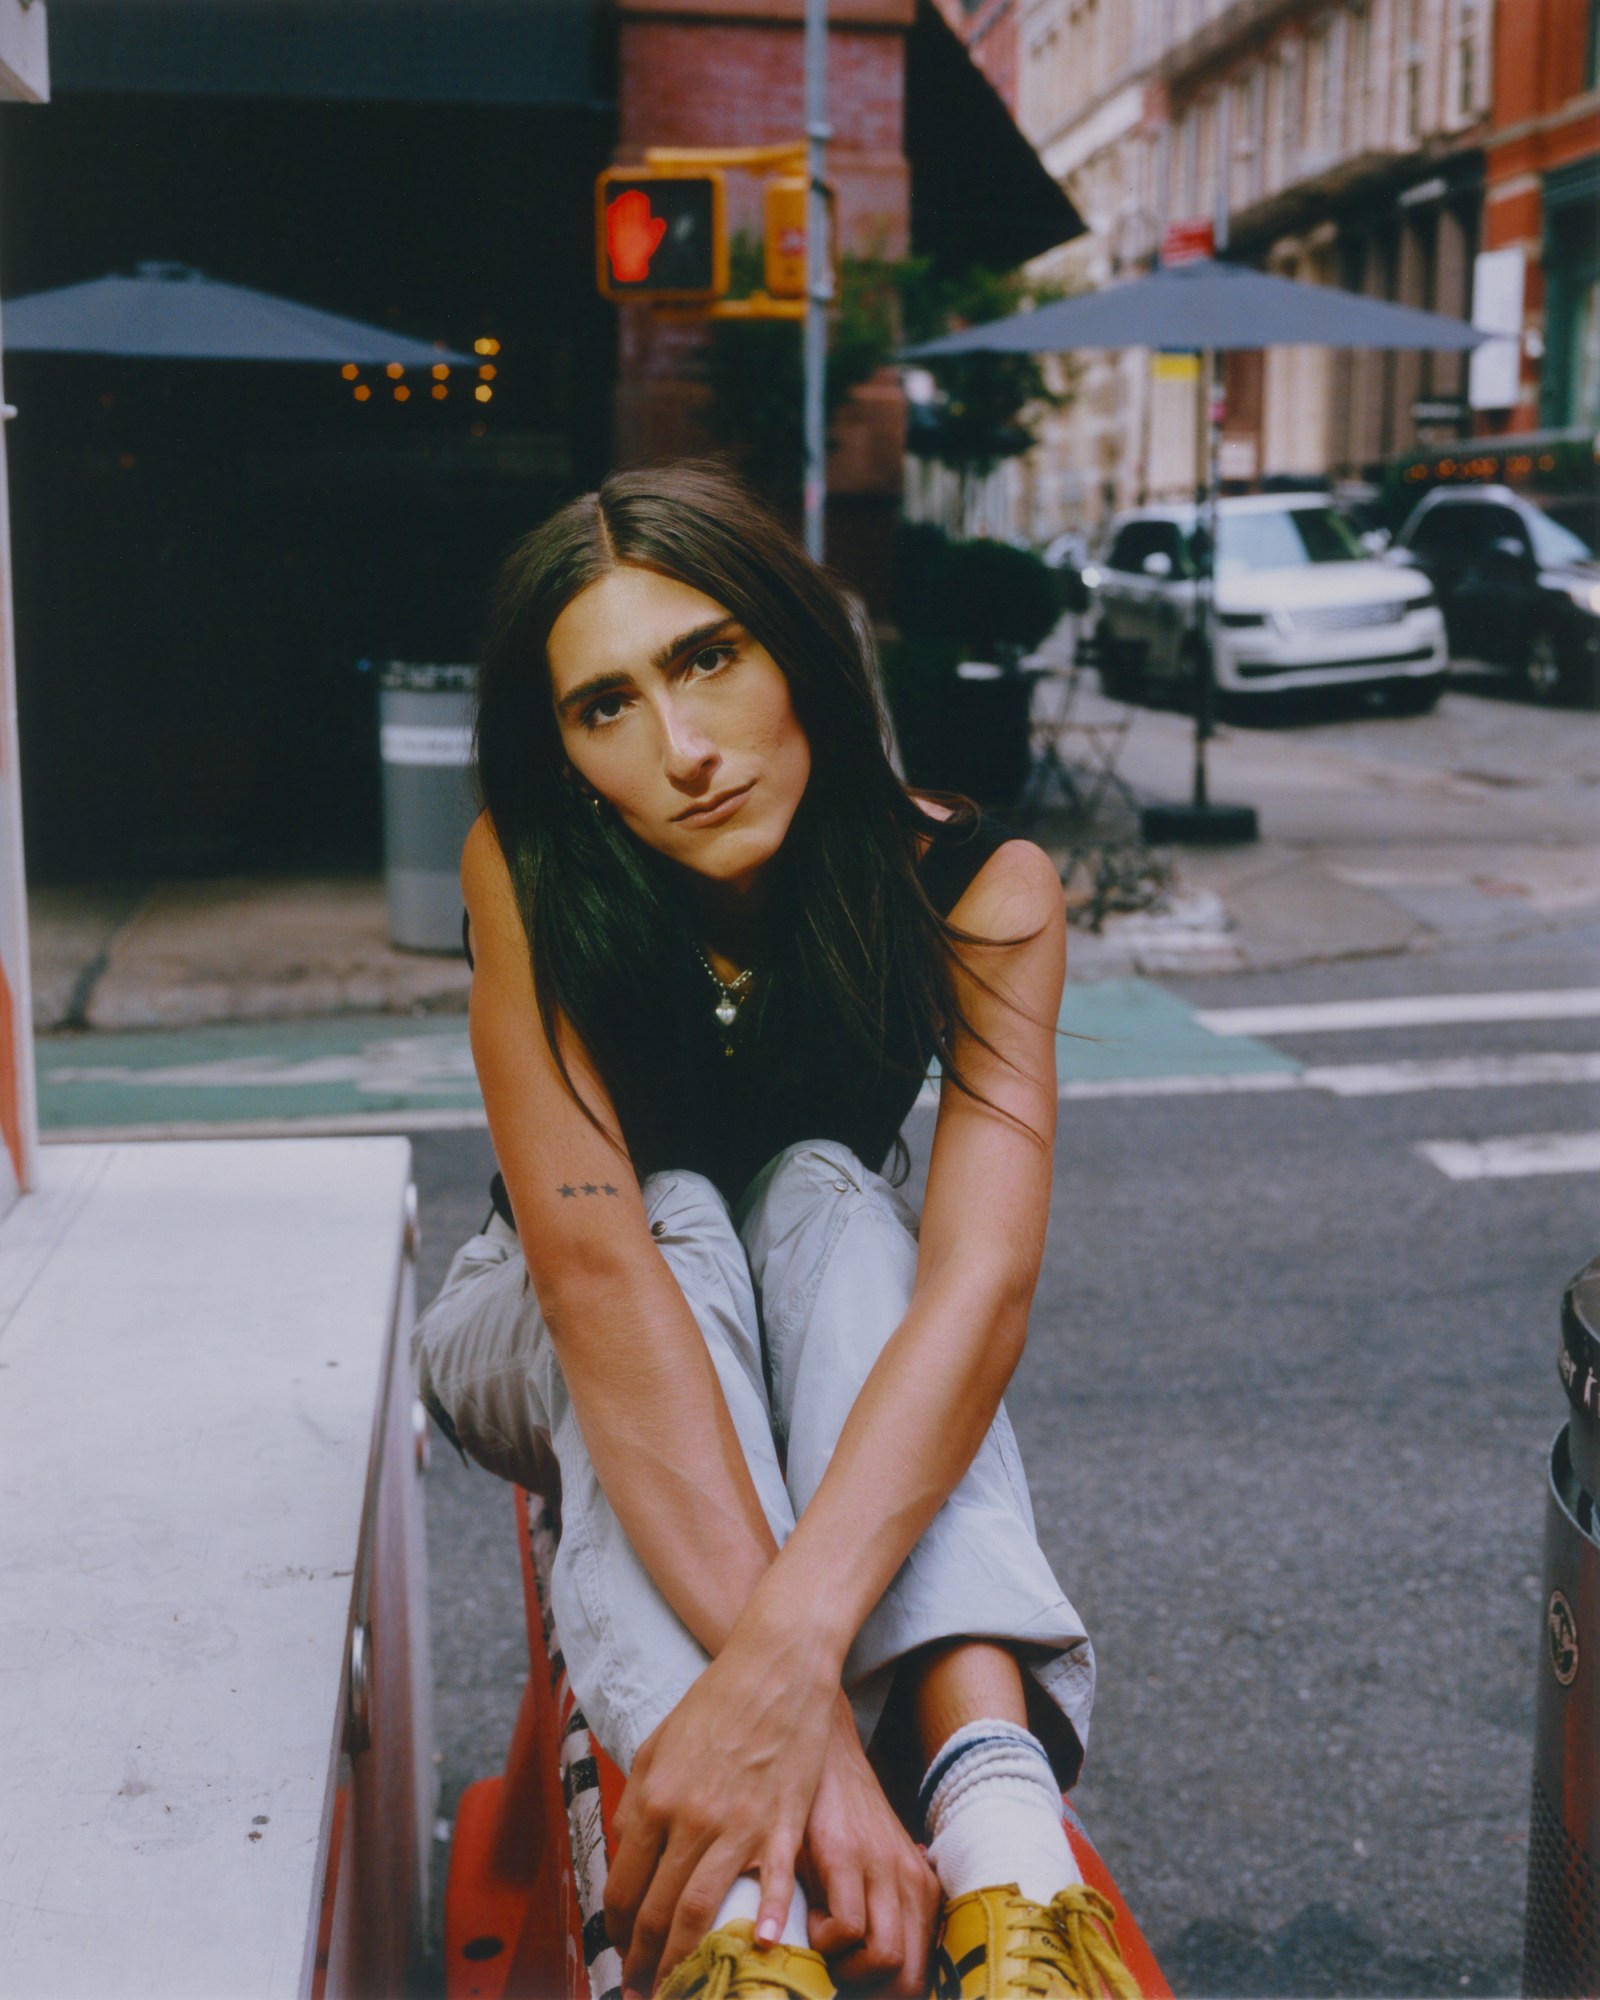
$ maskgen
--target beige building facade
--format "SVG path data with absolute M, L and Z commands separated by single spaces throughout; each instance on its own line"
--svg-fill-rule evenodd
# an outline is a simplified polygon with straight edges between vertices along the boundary
M 1168 225 L 1210 218 L 1227 255 L 1282 274 L 1469 318 L 1492 88 L 1493 24 L 1489 0 L 1024 0 L 1019 36 L 1018 122 L 1089 222 L 1089 233 L 1033 267 L 1072 286 L 1097 285 L 1152 268 Z M 1465 364 L 1459 357 L 1290 348 L 1228 357 L 1223 476 L 1247 484 L 1271 475 L 1369 476 L 1385 458 L 1422 440 L 1468 434 Z M 1085 356 L 1071 407 L 1046 419 L 1037 450 L 1000 472 L 1012 529 L 1037 541 L 1070 526 L 1096 531 L 1116 507 L 1193 493 L 1200 469 L 1198 376 L 1190 358 L 1134 350 Z

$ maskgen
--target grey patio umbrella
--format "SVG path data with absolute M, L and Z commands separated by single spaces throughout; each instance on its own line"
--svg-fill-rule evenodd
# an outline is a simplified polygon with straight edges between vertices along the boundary
M 214 280 L 181 263 L 144 262 L 132 276 L 119 274 L 5 301 L 0 328 L 8 352 L 106 355 L 163 360 L 207 360 L 421 366 L 437 363 L 471 366 L 474 357 L 258 290 Z
M 1128 346 L 1191 350 L 1243 350 L 1295 344 L 1352 347 L 1465 350 L 1489 337 L 1459 320 L 1324 286 L 1286 279 L 1218 260 L 1198 259 L 1074 296 L 902 351 L 904 360 L 927 360 L 980 351 L 1038 352 Z
M 1144 823 L 1147 838 L 1203 840 L 1254 839 L 1257 829 L 1253 808 L 1212 805 L 1208 798 L 1204 744 L 1213 732 L 1215 696 L 1210 639 L 1214 592 L 1221 352 L 1295 345 L 1466 351 L 1490 336 L 1459 320 L 1324 286 L 1294 281 L 1214 259 L 1195 259 L 902 350 L 900 360 L 926 362 L 981 352 L 1042 352 L 1133 346 L 1205 352 L 1209 399 L 1207 529 L 1197 593 L 1198 630 L 1194 786 L 1191 806 L 1146 808 Z

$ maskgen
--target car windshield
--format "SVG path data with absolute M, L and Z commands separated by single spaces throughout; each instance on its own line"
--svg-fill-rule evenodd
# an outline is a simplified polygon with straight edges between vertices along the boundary
M 1556 565 L 1594 561 L 1594 551 L 1573 531 L 1557 523 L 1541 512 L 1530 508 L 1525 514 L 1536 559 L 1543 564 Z
M 1332 507 L 1299 507 L 1276 510 L 1255 510 L 1219 515 L 1219 553 L 1217 571 L 1221 578 L 1254 571 L 1296 567 L 1308 564 L 1355 561 L 1370 559 L 1345 518 Z M 1203 525 L 1192 536 L 1198 554 L 1206 545 Z

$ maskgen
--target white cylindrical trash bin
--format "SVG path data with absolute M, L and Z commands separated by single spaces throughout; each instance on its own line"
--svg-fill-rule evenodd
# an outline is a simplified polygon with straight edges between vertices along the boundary
M 387 898 L 391 941 L 400 948 L 456 953 L 462 951 L 462 903 L 459 878 L 460 852 L 478 809 L 471 783 L 473 713 L 477 670 L 473 665 L 390 662 L 379 671 L 379 706 Z

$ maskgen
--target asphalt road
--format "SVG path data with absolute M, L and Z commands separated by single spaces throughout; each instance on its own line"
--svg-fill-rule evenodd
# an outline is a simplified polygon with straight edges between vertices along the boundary
M 1076 1801 L 1180 1994 L 1507 1994 L 1517 1987 L 1538 1628 L 1543 1456 L 1563 1413 L 1553 1357 L 1561 1285 L 1600 1245 L 1592 1171 L 1453 1181 L 1417 1148 L 1422 1142 L 1600 1129 L 1596 1086 L 1470 1085 L 1348 1097 L 1308 1088 L 1074 1098 L 1063 1106 L 1051 1237 L 1027 1354 L 1011 1398 L 1047 1549 L 1096 1639 L 1102 1676 L 1089 1761 Z M 526 1667 L 509 1494 L 437 1448 L 428 1489 L 444 1813 L 466 1781 L 498 1765 Z M 1577 932 L 1528 946 L 1166 985 L 1206 1010 L 1272 1002 L 1592 985 L 1594 940 Z M 1595 1049 L 1593 1019 L 1272 1035 L 1270 1046 L 1303 1064 L 1342 1065 Z M 431 1297 L 453 1246 L 479 1223 L 491 1158 L 482 1132 L 426 1132 L 415 1140 L 424 1229 L 421 1297 Z

